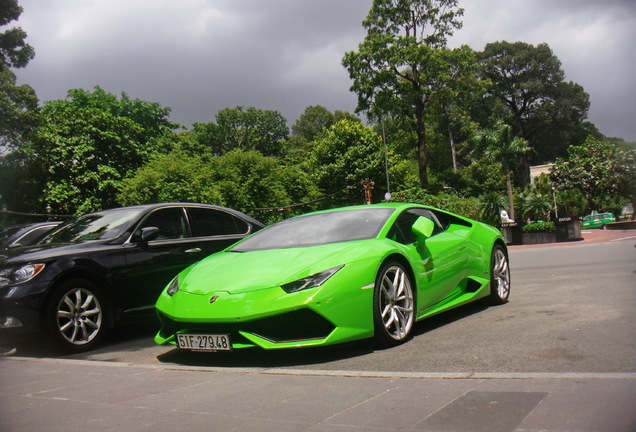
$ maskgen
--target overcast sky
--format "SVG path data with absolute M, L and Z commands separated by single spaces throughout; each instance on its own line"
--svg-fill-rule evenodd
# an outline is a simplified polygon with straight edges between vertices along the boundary
M 97 85 L 116 95 L 126 92 L 130 97 L 159 103 L 172 109 L 172 120 L 189 126 L 193 122 L 214 121 L 218 110 L 240 106 L 278 110 L 292 125 L 308 105 L 322 105 L 331 110 L 355 111 L 356 96 L 349 91 L 351 81 L 341 63 L 344 52 L 356 49 L 366 34 L 361 24 L 370 7 L 370 0 L 18 0 L 24 11 L 18 23 L 28 34 L 27 41 L 36 49 L 36 56 L 25 69 L 16 71 L 19 82 L 32 85 L 41 101 L 63 99 L 70 88 L 90 89 Z M 467 44 L 479 52 L 487 43 L 501 40 L 548 44 L 561 61 L 567 80 L 581 84 L 591 97 L 589 119 L 606 135 L 636 142 L 636 0 L 459 0 L 464 9 L 463 28 L 455 32 L 451 45 Z

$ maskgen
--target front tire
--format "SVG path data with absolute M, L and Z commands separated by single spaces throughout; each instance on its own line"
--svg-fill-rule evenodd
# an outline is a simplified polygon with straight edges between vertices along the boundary
M 491 256 L 491 268 L 490 272 L 491 278 L 491 286 L 490 299 L 491 303 L 497 305 L 506 303 L 508 301 L 510 293 L 510 271 L 507 253 L 501 245 L 497 244 L 493 248 Z
M 50 335 L 57 346 L 68 352 L 78 352 L 87 351 L 99 344 L 104 335 L 106 328 L 106 305 L 103 295 L 97 286 L 91 282 L 83 279 L 71 279 L 60 284 L 55 290 L 49 300 L 45 320 L 45 329 Z
M 381 346 L 392 346 L 397 345 L 407 340 L 411 334 L 415 318 L 415 306 L 413 284 L 409 274 L 402 265 L 396 262 L 389 262 L 381 267 L 375 282 L 373 311 L 375 334 L 375 342 Z

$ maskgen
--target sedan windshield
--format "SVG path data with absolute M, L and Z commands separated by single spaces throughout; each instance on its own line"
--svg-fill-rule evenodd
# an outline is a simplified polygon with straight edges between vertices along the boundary
M 12 227 L 7 227 L 0 230 L 0 245 L 11 238 L 14 234 L 18 232 L 21 227 L 19 226 L 10 226 Z
M 247 238 L 230 250 L 234 252 L 243 252 L 261 250 L 312 246 L 349 241 L 375 238 L 394 209 L 388 208 L 367 208 L 350 210 L 320 213 L 289 219 L 262 230 Z
M 114 209 L 103 212 L 88 214 L 68 221 L 50 233 L 39 242 L 39 244 L 58 243 L 79 243 L 96 240 L 112 239 L 120 234 L 141 214 L 142 210 L 138 209 Z

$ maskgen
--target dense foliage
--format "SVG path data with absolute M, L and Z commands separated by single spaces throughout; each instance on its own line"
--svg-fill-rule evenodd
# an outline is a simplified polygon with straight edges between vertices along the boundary
M 116 197 L 121 189 L 123 180 L 147 162 L 152 154 L 160 150 L 153 140 L 177 126 L 168 121 L 169 110 L 154 103 L 131 99 L 125 94 L 119 99 L 98 87 L 92 92 L 77 89 L 69 91 L 66 100 L 52 101 L 45 103 L 40 112 L 40 126 L 34 130 L 28 143 L 22 147 L 18 157 L 22 157 L 21 165 L 28 166 L 31 172 L 23 172 L 22 176 L 4 179 L 17 190 L 28 189 L 28 183 L 33 186 L 32 194 L 38 195 L 37 200 L 41 210 L 61 214 L 80 214 L 97 209 L 118 206 Z M 13 196 L 10 190 L 2 193 L 8 205 L 21 200 L 21 196 Z
M 20 27 L 5 29 L 8 24 L 18 19 L 22 12 L 17 0 L 3 0 L 0 4 L 0 26 L 3 30 L 0 34 L 0 156 L 3 152 L 3 147 L 14 149 L 19 142 L 23 141 L 37 120 L 37 98 L 33 89 L 25 84 L 16 86 L 16 77 L 11 68 L 24 68 L 35 55 L 34 49 L 25 42 L 26 34 Z
M 242 106 L 220 110 L 212 120 L 183 127 L 169 121 L 170 109 L 157 103 L 110 94 L 99 87 L 89 90 L 71 89 L 65 99 L 48 101 L 39 107 L 35 92 L 27 85 L 17 86 L 12 68 L 25 67 L 34 54 L 21 29 L 3 29 L 22 13 L 16 0 L 6 0 L 0 9 L 0 108 L 0 208 L 17 213 L 76 214 L 113 206 L 169 201 L 194 201 L 234 207 L 269 223 L 311 210 L 361 203 L 364 199 L 363 181 L 370 180 L 372 202 L 382 201 L 388 191 L 393 201 L 424 203 L 498 226 L 502 209 L 519 221 L 549 220 L 558 215 L 576 216 L 593 210 L 619 213 L 624 203 L 636 201 L 636 145 L 604 137 L 586 119 L 590 99 L 580 84 L 565 82 L 561 64 L 548 45 L 501 41 L 488 44 L 481 53 L 466 46 L 450 50 L 446 39 L 461 27 L 459 0 L 375 0 L 363 24 L 368 33 L 356 50 L 345 54 L 343 60 L 359 102 L 356 110 L 367 115 L 369 126 L 354 114 L 311 104 L 292 125 L 277 111 Z M 552 174 L 531 183 L 529 165 L 556 161 Z
M 601 212 L 608 211 L 619 215 L 623 206 L 627 202 L 636 203 L 636 148 L 624 149 L 612 142 L 589 137 L 582 145 L 572 146 L 568 149 L 568 158 L 559 158 L 551 174 L 551 178 L 557 188 L 562 191 L 579 190 L 586 200 L 591 209 Z

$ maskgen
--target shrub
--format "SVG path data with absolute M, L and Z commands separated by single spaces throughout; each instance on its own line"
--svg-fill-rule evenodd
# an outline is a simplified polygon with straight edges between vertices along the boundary
M 463 198 L 453 194 L 442 193 L 435 195 L 430 194 L 418 187 L 402 191 L 395 192 L 392 197 L 391 201 L 398 202 L 407 202 L 427 205 L 451 212 L 459 215 L 473 219 L 478 219 L 479 201 L 477 198 Z
M 528 234 L 528 233 L 549 232 L 555 232 L 555 227 L 554 222 L 548 222 L 541 221 L 537 222 L 533 222 L 522 227 L 522 232 Z

